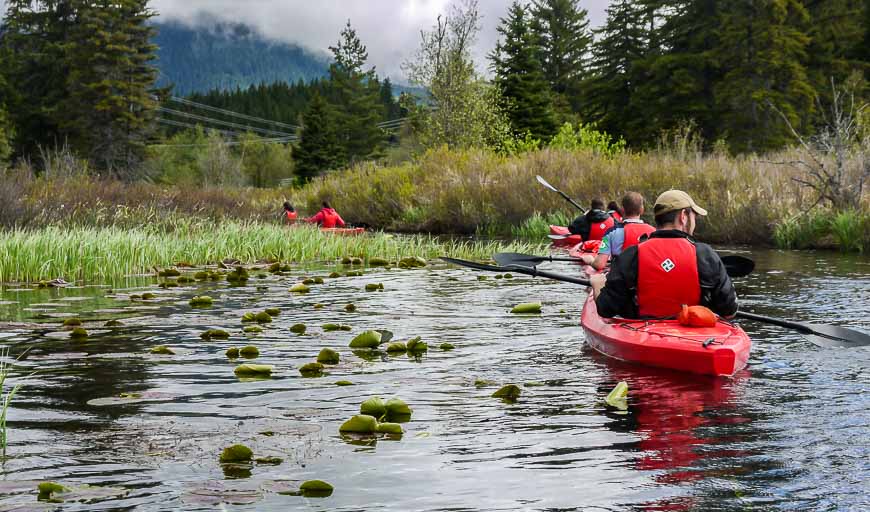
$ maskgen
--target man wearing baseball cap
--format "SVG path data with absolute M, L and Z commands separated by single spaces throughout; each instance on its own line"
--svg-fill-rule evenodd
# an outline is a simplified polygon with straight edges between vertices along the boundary
M 692 238 L 696 225 L 697 216 L 707 216 L 707 211 L 696 204 L 687 193 L 677 190 L 670 190 L 661 194 L 655 202 L 654 211 L 657 230 L 641 243 L 624 251 L 611 265 L 611 271 L 606 275 L 595 275 L 590 279 L 595 295 L 598 312 L 602 317 L 647 318 L 660 318 L 678 315 L 682 305 L 704 305 L 726 319 L 736 314 L 738 307 L 734 287 L 719 256 L 709 245 L 697 242 Z

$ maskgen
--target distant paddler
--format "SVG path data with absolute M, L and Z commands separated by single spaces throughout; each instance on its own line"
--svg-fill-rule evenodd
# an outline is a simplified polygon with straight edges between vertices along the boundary
M 283 216 L 285 224 L 295 224 L 297 220 L 298 215 L 295 209 L 289 201 L 285 201 L 283 205 Z
M 321 210 L 313 216 L 305 219 L 305 222 L 314 223 L 318 224 L 322 228 L 329 229 L 339 227 L 345 227 L 345 222 L 341 217 L 330 205 L 327 201 L 323 201 Z

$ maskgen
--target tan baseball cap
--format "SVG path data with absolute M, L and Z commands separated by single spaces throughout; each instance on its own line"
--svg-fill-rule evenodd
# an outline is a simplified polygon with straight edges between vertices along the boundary
M 707 216 L 707 211 L 696 204 L 694 201 L 686 192 L 678 190 L 670 190 L 661 194 L 656 200 L 654 208 L 654 216 L 658 216 L 670 212 L 687 208 L 691 208 L 697 214 L 703 216 Z

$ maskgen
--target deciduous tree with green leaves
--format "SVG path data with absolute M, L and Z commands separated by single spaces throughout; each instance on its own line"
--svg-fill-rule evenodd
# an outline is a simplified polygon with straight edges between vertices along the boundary
M 503 18 L 497 30 L 502 37 L 489 57 L 496 83 L 500 88 L 506 101 L 504 107 L 510 117 L 512 126 L 516 134 L 521 135 L 529 132 L 533 138 L 549 140 L 556 131 L 556 124 L 552 108 L 553 104 L 549 84 L 545 78 L 540 58 L 543 54 L 535 34 L 531 28 L 531 16 L 525 7 L 518 2 L 514 2 L 509 8 L 507 16 Z

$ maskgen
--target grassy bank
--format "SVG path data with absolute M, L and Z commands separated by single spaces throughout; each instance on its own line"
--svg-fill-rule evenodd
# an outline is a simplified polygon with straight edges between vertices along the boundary
M 60 277 L 70 280 L 101 280 L 116 279 L 127 275 L 146 273 L 181 262 L 196 265 L 212 264 L 227 258 L 237 259 L 245 263 L 268 259 L 289 262 L 335 261 L 345 256 L 378 257 L 394 260 L 406 256 L 419 256 L 429 259 L 448 254 L 462 258 L 489 258 L 493 253 L 506 250 L 532 252 L 542 250 L 539 244 L 485 242 L 442 241 L 427 235 L 400 236 L 380 233 L 351 237 L 323 233 L 317 229 L 303 226 L 290 228 L 279 225 L 247 221 L 229 220 L 216 225 L 206 222 L 189 222 L 171 231 L 162 231 L 147 227 L 124 229 L 116 227 L 48 227 L 36 230 L 18 229 L 5 232 L 0 240 L 0 282 L 25 281 L 31 282 Z

